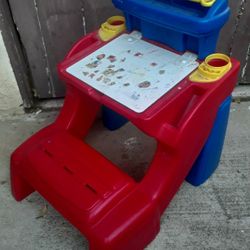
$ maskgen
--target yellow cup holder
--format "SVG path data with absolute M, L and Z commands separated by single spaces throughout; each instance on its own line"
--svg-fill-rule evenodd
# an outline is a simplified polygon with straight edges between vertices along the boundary
M 206 7 L 210 7 L 217 1 L 215 0 L 188 0 L 190 1 L 199 3 L 203 6 Z
M 220 79 L 232 68 L 232 64 L 230 58 L 226 55 L 218 53 L 210 55 L 205 59 L 205 60 L 194 73 L 190 75 L 189 79 L 193 82 L 203 82 L 205 83 L 212 82 L 216 81 Z
M 126 30 L 125 19 L 123 16 L 112 16 L 114 17 L 110 17 L 106 22 L 102 24 L 100 29 L 99 30 L 99 36 L 102 41 L 108 41 L 120 34 L 122 32 Z

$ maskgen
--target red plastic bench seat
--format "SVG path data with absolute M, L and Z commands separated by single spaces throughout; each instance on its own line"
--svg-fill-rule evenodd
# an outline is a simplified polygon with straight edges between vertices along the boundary
M 112 207 L 113 202 L 117 202 L 131 190 L 136 182 L 96 151 L 82 141 L 65 132 L 60 132 L 39 143 L 27 153 L 26 157 L 19 170 L 21 172 L 25 172 L 27 180 L 32 187 L 41 193 L 50 200 L 50 196 L 53 192 L 61 201 L 67 201 L 65 206 L 71 207 L 77 210 L 86 223 L 91 223 L 107 211 Z M 44 188 L 51 191 L 48 194 Z M 44 185 L 46 182 L 46 188 Z

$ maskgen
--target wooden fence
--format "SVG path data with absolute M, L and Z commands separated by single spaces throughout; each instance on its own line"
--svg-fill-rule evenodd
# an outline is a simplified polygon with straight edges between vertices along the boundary
M 20 1 L 12 0 L 0 0 L 0 13 L 2 18 L 0 24 L 6 43 L 13 42 L 12 36 L 7 34 L 10 30 L 10 17 L 6 18 L 6 13 L 9 12 L 14 21 L 11 25 L 13 26 L 11 32 L 15 34 L 17 38 L 13 41 L 19 43 L 19 49 L 17 53 L 19 57 L 26 61 L 28 70 L 24 71 L 25 76 L 21 78 L 23 82 L 18 84 L 23 92 L 22 85 L 24 85 L 27 93 L 27 86 L 29 86 L 34 97 L 39 98 L 51 98 L 64 96 L 65 90 L 57 75 L 56 66 L 63 58 L 75 41 L 88 32 L 97 29 L 102 22 L 109 16 L 119 13 L 112 5 L 111 0 L 25 0 Z M 231 55 L 239 59 L 242 64 L 242 68 L 239 80 L 239 84 L 250 84 L 250 0 L 229 0 L 232 11 L 230 20 L 221 33 L 218 50 Z M 13 48 L 9 49 L 13 66 L 17 67 L 13 53 Z M 30 93 L 22 96 L 30 98 Z M 21 74 L 20 69 L 17 73 Z

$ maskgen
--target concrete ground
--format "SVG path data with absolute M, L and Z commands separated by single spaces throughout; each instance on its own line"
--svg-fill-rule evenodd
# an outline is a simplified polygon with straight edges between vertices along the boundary
M 231 117 L 223 154 L 219 168 L 210 180 L 200 187 L 196 188 L 187 183 L 183 184 L 180 190 L 173 200 L 162 218 L 160 233 L 147 249 L 151 250 L 155 249 L 186 250 L 215 249 L 230 250 L 250 250 L 250 101 L 238 104 L 233 104 L 231 111 Z M 72 250 L 89 249 L 86 239 L 54 210 L 39 194 L 35 193 L 19 204 L 11 197 L 9 175 L 9 158 L 12 151 L 23 141 L 38 130 L 55 119 L 57 112 L 43 112 L 35 114 L 24 114 L 18 112 L 14 114 L 3 113 L 0 117 L 0 250 Z M 110 132 L 103 128 L 101 123 L 97 122 L 87 139 L 89 143 L 122 167 L 126 171 L 137 179 L 142 178 L 145 169 L 152 156 L 155 145 L 154 141 L 139 132 L 130 124 L 115 132 Z

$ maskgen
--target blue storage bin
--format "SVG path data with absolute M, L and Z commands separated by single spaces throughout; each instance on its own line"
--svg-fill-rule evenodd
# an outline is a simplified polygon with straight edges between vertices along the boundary
M 128 120 L 119 114 L 108 108 L 104 106 L 102 108 L 103 123 L 106 128 L 112 131 L 116 130 L 125 125 L 128 121 Z
M 199 59 L 203 59 L 210 54 L 215 52 L 216 45 L 220 30 L 229 18 L 230 12 L 227 0 L 217 0 L 212 7 L 203 7 L 198 3 L 185 0 L 113 0 L 114 5 L 123 11 L 125 15 L 128 31 L 137 30 L 141 31 L 144 38 L 146 38 L 160 42 L 173 48 L 180 52 L 188 50 L 192 51 L 199 55 Z
M 191 184 L 195 186 L 198 186 L 204 183 L 213 174 L 217 167 L 218 167 L 223 147 L 226 132 L 228 121 L 230 111 L 230 107 L 232 99 L 230 95 L 223 103 L 220 107 L 217 116 L 214 126 L 208 139 L 202 151 L 196 161 L 186 180 Z

